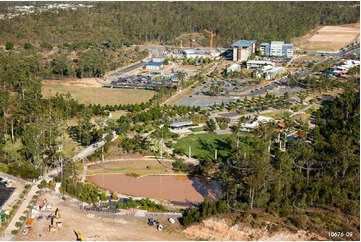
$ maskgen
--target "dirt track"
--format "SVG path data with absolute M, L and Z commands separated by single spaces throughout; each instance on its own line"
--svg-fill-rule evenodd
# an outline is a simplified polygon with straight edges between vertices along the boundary
M 65 78 L 67 79 L 57 80 L 42 80 L 42 83 L 46 85 L 63 85 L 72 86 L 91 87 L 102 87 L 101 83 L 100 85 L 101 80 L 97 78 L 84 78 L 80 79 L 74 78 Z

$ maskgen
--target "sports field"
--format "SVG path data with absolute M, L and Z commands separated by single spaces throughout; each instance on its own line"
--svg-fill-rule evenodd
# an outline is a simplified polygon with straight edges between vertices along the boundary
M 42 93 L 45 98 L 56 95 L 56 93 L 61 93 L 65 94 L 69 92 L 73 98 L 84 104 L 98 104 L 102 105 L 129 104 L 135 104 L 148 101 L 156 92 L 148 90 L 130 89 L 125 89 L 86 87 L 77 86 L 59 85 L 47 85 L 42 87 Z

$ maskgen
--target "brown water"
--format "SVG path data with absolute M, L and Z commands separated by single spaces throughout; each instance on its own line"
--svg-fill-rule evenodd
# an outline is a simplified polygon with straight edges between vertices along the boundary
M 105 189 L 123 194 L 142 197 L 146 197 L 166 200 L 170 201 L 176 205 L 188 206 L 195 203 L 199 203 L 203 201 L 204 197 L 208 197 L 212 199 L 218 198 L 221 194 L 221 187 L 219 182 L 213 181 L 208 183 L 197 178 L 183 175 L 173 176 L 175 175 L 156 175 L 137 178 L 121 174 L 99 174 L 87 177 L 87 181 Z

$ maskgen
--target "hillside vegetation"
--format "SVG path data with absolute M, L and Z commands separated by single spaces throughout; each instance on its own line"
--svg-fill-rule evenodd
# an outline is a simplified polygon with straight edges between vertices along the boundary
M 16 62 L 21 62 L 24 68 L 29 71 L 29 75 L 33 75 L 34 78 L 49 79 L 61 79 L 69 77 L 83 78 L 86 77 L 101 77 L 107 72 L 140 60 L 147 56 L 147 51 L 142 51 L 137 48 L 133 49 L 122 48 L 121 46 L 110 46 L 108 42 L 104 42 L 98 45 L 90 41 L 84 42 L 75 41 L 73 43 L 54 46 L 47 42 L 43 42 L 39 45 L 33 45 L 27 42 L 22 46 L 12 47 L 8 42 L 6 51 L 0 50 L 0 60 L 9 65 L 15 65 Z
M 22 44 L 26 42 L 38 43 L 42 42 L 59 43 L 70 42 L 76 40 L 89 40 L 100 41 L 106 39 L 122 42 L 130 41 L 138 44 L 150 41 L 158 41 L 162 43 L 175 44 L 175 38 L 185 33 L 203 32 L 204 28 L 216 31 L 215 45 L 220 46 L 228 46 L 234 41 L 240 39 L 255 39 L 259 41 L 265 41 L 279 39 L 288 41 L 293 37 L 304 35 L 309 31 L 319 25 L 332 25 L 352 23 L 359 21 L 359 5 L 354 6 L 356 2 L 218 2 L 103 2 L 96 3 L 94 8 L 83 8 L 76 11 L 61 10 L 34 15 L 21 16 L 11 20 L 0 20 L 0 27 L 1 43 L 9 41 Z

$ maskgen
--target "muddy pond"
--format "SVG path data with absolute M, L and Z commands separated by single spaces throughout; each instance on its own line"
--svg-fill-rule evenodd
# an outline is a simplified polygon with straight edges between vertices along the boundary
M 105 189 L 121 194 L 142 197 L 146 197 L 165 200 L 169 201 L 178 206 L 190 206 L 202 202 L 205 197 L 209 197 L 211 200 L 221 196 L 221 183 L 216 181 L 207 182 L 195 177 L 191 177 L 184 175 L 151 175 L 137 178 L 123 174 L 95 174 L 97 175 L 87 176 L 87 181 Z

